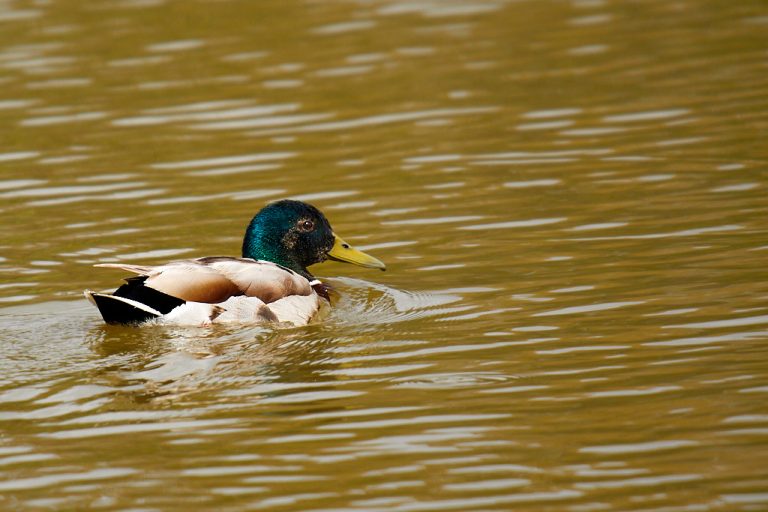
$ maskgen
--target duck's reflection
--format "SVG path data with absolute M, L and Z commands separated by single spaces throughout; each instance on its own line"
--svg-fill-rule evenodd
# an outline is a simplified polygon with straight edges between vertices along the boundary
M 137 400 L 143 402 L 153 398 L 159 401 L 177 400 L 192 395 L 205 395 L 211 400 L 219 392 L 226 392 L 228 396 L 261 396 L 270 397 L 308 387 L 315 388 L 337 380 L 329 370 L 336 366 L 329 354 L 338 339 L 331 336 L 331 330 L 319 324 L 291 329 L 265 327 L 231 328 L 188 328 L 157 326 L 134 328 L 97 325 L 88 331 L 86 339 L 93 352 L 113 363 L 102 369 L 102 378 L 110 380 L 113 386 L 130 390 Z

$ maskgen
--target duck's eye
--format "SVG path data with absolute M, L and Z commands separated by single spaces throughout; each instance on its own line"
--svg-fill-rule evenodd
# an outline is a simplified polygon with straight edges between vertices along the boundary
M 299 229 L 304 232 L 308 232 L 313 230 L 315 225 L 313 221 L 311 220 L 304 220 L 299 222 Z

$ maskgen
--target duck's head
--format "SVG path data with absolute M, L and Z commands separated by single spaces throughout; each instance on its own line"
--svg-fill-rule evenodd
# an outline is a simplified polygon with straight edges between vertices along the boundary
M 328 259 L 346 262 L 365 267 L 385 270 L 385 265 L 379 260 L 350 246 L 334 233 L 327 219 L 316 207 L 300 201 L 292 200 L 281 200 L 268 205 L 258 212 L 251 221 L 245 233 L 242 250 L 243 257 L 270 261 L 291 269 L 310 279 L 313 277 L 306 268 L 311 265 L 322 262 Z

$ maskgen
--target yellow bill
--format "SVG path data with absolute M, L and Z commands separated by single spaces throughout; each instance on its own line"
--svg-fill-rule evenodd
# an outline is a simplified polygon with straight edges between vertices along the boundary
M 376 258 L 365 253 L 365 252 L 355 249 L 334 233 L 335 240 L 333 248 L 328 253 L 329 259 L 349 263 L 368 268 L 377 268 L 383 271 L 386 270 L 385 264 Z

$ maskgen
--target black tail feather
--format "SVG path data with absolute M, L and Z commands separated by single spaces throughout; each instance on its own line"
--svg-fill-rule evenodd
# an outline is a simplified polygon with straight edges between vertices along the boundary
M 128 279 L 126 283 L 118 288 L 112 295 L 120 297 L 124 297 L 144 304 L 161 313 L 166 314 L 177 307 L 184 304 L 185 301 L 154 289 L 144 285 L 145 276 L 141 276 Z
M 86 297 L 98 308 L 105 322 L 109 324 L 136 325 L 157 318 L 168 313 L 177 307 L 183 305 L 185 301 L 143 285 L 147 277 L 143 277 L 130 278 L 112 294 L 85 292 Z
M 142 323 L 153 319 L 160 316 L 154 313 L 139 308 L 117 297 L 108 294 L 90 293 L 89 297 L 98 308 L 105 322 L 109 324 L 117 324 L 130 325 Z

